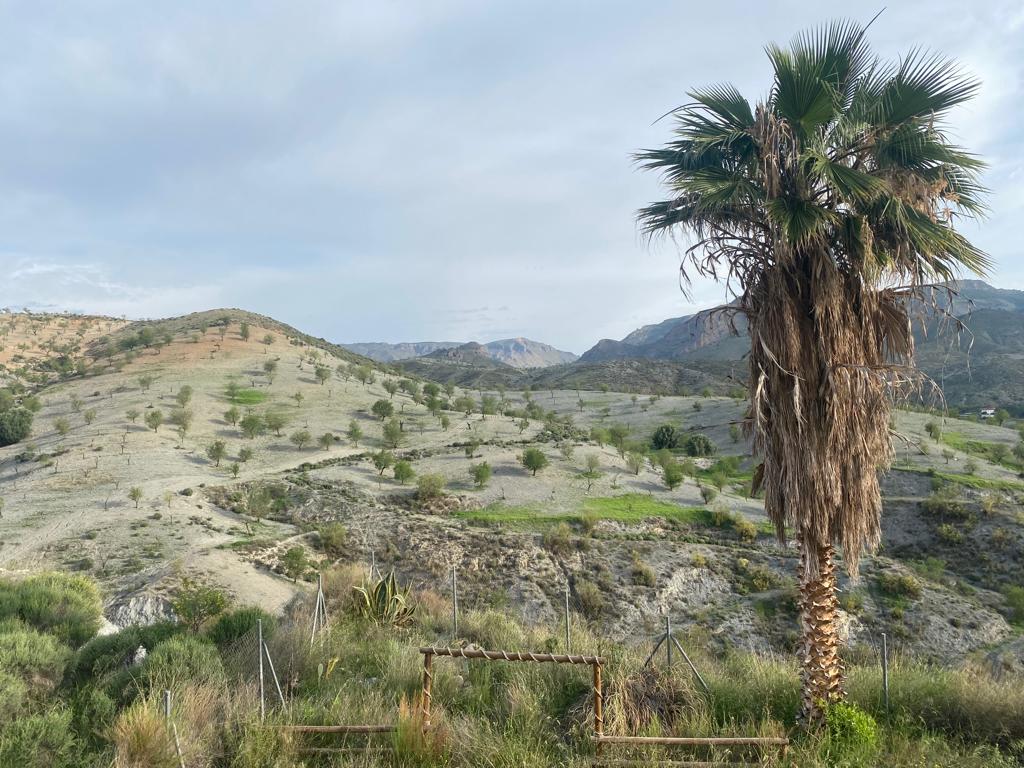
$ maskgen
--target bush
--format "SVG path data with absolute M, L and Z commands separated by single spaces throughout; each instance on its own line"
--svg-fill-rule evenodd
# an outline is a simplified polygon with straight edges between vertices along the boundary
M 257 632 L 257 621 L 262 620 L 263 637 L 266 641 L 274 635 L 277 625 L 277 618 L 256 607 L 244 607 L 226 613 L 220 616 L 206 632 L 206 636 L 220 649 L 227 648 L 246 636 Z
M 71 651 L 64 646 L 53 636 L 26 627 L 0 633 L 0 670 L 20 677 L 26 684 L 43 692 L 56 685 L 61 679 Z
M 114 634 L 95 637 L 80 648 L 66 668 L 64 676 L 64 684 L 68 686 L 76 686 L 83 683 L 102 680 L 107 675 L 122 670 L 131 663 L 137 650 L 141 646 L 149 653 L 161 642 L 183 631 L 181 626 L 172 622 L 167 621 L 145 626 L 129 626 Z
M 71 725 L 71 711 L 65 708 L 59 707 L 36 715 L 24 715 L 16 719 L 0 732 L 0 765 L 21 768 L 73 768 L 82 764 L 79 760 L 79 751 Z
M 171 603 L 173 609 L 179 620 L 185 624 L 194 631 L 198 631 L 206 621 L 220 614 L 228 607 L 228 597 L 222 590 L 185 578 Z
M 335 558 L 341 557 L 346 552 L 348 543 L 348 532 L 346 527 L 342 523 L 336 522 L 331 522 L 320 526 L 317 532 L 320 545 L 325 553 Z
M 921 594 L 922 590 L 920 583 L 911 574 L 903 574 L 884 572 L 876 575 L 876 582 L 881 592 L 887 596 L 894 597 L 918 598 Z
M 534 448 L 528 448 L 523 453 L 521 459 L 521 464 L 535 476 L 539 470 L 541 470 L 548 466 L 548 460 L 544 453 L 540 449 Z
M 648 587 L 654 587 L 656 583 L 656 576 L 654 571 L 650 566 L 634 555 L 633 563 L 631 569 L 631 579 L 633 584 L 637 586 Z
M 0 412 L 0 447 L 15 444 L 30 436 L 33 420 L 33 414 L 28 409 L 18 407 Z
M 211 642 L 195 636 L 179 635 L 160 643 L 147 657 L 142 666 L 141 681 L 145 688 L 151 691 L 179 688 L 189 684 L 219 684 L 225 680 L 223 665 L 215 647 Z
M 843 702 L 837 702 L 830 705 L 826 712 L 826 723 L 830 737 L 836 742 L 847 749 L 859 751 L 874 751 L 878 746 L 879 740 L 878 725 L 872 716 L 854 704 Z
M 568 555 L 572 550 L 571 528 L 567 523 L 561 522 L 545 531 L 542 538 L 544 547 L 553 553 L 559 555 Z
M 1011 615 L 1011 619 L 1016 622 L 1024 623 L 1024 587 L 1018 586 L 1010 586 L 1005 588 L 1003 592 L 1006 603 Z
M 652 436 L 651 443 L 653 449 L 657 450 L 666 449 L 671 450 L 679 447 L 680 439 L 679 434 L 674 426 L 669 424 L 665 424 L 657 428 Z
M 15 582 L 10 580 L 0 582 L 0 620 L 12 618 L 19 619 L 35 629 L 55 635 L 60 641 L 74 648 L 78 647 L 94 636 L 100 625 L 102 606 L 99 591 L 95 583 L 87 577 L 56 573 L 46 573 Z
M 417 498 L 421 501 L 427 501 L 439 498 L 444 495 L 446 484 L 446 480 L 443 475 L 437 474 L 426 474 L 420 476 L 417 482 Z
M 175 768 L 179 765 L 173 744 L 163 718 L 156 710 L 145 702 L 138 702 L 119 716 L 111 733 L 116 752 L 115 767 L 120 768 Z
M 599 619 L 605 610 L 605 599 L 599 587 L 588 580 L 580 578 L 576 580 L 575 589 L 580 609 L 586 618 L 595 621 Z
M 705 435 L 701 433 L 697 433 L 688 436 L 683 443 L 682 447 L 686 455 L 693 457 L 701 457 L 710 456 L 717 452 L 717 448 L 713 442 Z

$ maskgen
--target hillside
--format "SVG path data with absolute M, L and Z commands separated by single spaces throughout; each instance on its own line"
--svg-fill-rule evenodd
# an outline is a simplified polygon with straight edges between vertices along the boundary
M 646 633 L 667 604 L 679 626 L 706 633 L 707 647 L 790 651 L 795 631 L 794 584 L 795 552 L 771 538 L 759 499 L 747 497 L 752 468 L 747 447 L 734 427 L 747 406 L 677 363 L 617 361 L 600 365 L 601 387 L 570 378 L 588 370 L 586 363 L 546 369 L 528 391 L 503 385 L 504 378 L 526 376 L 471 347 L 447 360 L 423 358 L 407 363 L 474 375 L 474 388 L 430 388 L 421 380 L 398 381 L 383 367 L 266 318 L 233 310 L 219 311 L 123 327 L 95 340 L 95 356 L 38 390 L 39 409 L 30 440 L 0 449 L 0 494 L 5 500 L 0 526 L 0 569 L 15 574 L 54 568 L 88 574 L 101 582 L 107 618 L 118 624 L 164 616 L 186 576 L 227 590 L 237 599 L 279 611 L 304 589 L 280 573 L 299 556 L 304 577 L 322 560 L 378 564 L 443 594 L 451 564 L 458 566 L 465 605 L 487 605 L 498 587 L 518 614 L 548 621 L 558 616 L 567 583 L 580 614 L 611 639 Z M 867 645 L 883 630 L 906 652 L 944 662 L 989 656 L 1009 665 L 1021 663 L 1014 598 L 1024 547 L 1019 466 L 1008 452 L 1020 439 L 1014 429 L 951 419 L 938 443 L 926 434 L 927 415 L 900 412 L 897 426 L 917 448 L 886 481 L 885 536 L 881 553 L 864 564 L 862 583 L 844 583 L 849 638 Z M 677 488 L 666 488 L 659 464 L 646 454 L 652 432 L 663 423 L 706 436 L 718 449 L 711 457 L 678 455 L 687 476 Z M 687 388 L 687 395 L 663 396 L 614 391 L 664 366 L 668 392 Z M 406 461 L 417 478 L 441 476 L 446 490 L 439 496 L 418 498 L 415 483 L 395 475 L 394 460 Z M 539 448 L 549 464 L 533 476 L 518 460 L 525 448 Z M 475 485 L 469 469 L 486 461 L 491 479 Z M 337 535 L 330 523 L 344 525 L 345 546 L 327 551 Z M 382 471 L 373 463 L 382 450 L 393 454 Z M 726 382 L 730 363 L 717 363 Z M 621 378 L 609 386 L 611 365 Z M 584 475 L 590 455 L 597 469 Z
M 913 314 L 921 320 L 915 328 L 918 366 L 940 386 L 950 407 L 972 411 L 990 405 L 1006 408 L 1017 415 L 1024 414 L 1024 291 L 999 289 L 977 280 L 959 282 L 956 294 L 951 297 L 940 287 L 933 292 L 934 305 L 944 314 L 937 316 L 931 307 L 916 307 Z M 742 316 L 706 312 L 671 319 L 638 329 L 620 340 L 603 339 L 580 357 L 580 363 L 596 363 L 614 360 L 645 359 L 676 361 L 706 372 L 717 370 L 708 364 L 742 360 L 749 345 Z
M 497 362 L 519 369 L 539 368 L 573 362 L 578 357 L 574 354 L 557 349 L 547 344 L 520 337 L 487 342 L 483 344 L 475 342 L 464 343 L 456 342 L 420 342 L 391 344 L 385 343 L 354 343 L 344 345 L 347 349 L 380 362 L 396 362 L 424 356 L 430 356 L 437 352 L 460 347 L 481 348 L 488 357 Z

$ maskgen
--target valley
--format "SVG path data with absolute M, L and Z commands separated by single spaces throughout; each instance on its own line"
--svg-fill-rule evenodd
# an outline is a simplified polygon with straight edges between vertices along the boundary
M 605 382 L 585 388 L 511 388 L 436 384 L 315 339 L 270 319 L 231 309 L 132 325 L 96 318 L 65 374 L 46 373 L 45 356 L 25 354 L 18 369 L 7 363 L 8 386 L 38 401 L 31 438 L 0 450 L 0 566 L 7 575 L 54 569 L 90 574 L 103 586 L 106 618 L 118 626 L 170 615 L 172 598 L 186 578 L 223 588 L 238 602 L 278 613 L 306 590 L 319 563 L 375 564 L 424 589 L 445 593 L 454 565 L 466 607 L 508 606 L 525 620 L 557 626 L 567 588 L 573 613 L 613 639 L 640 643 L 657 630 L 664 612 L 719 650 L 791 651 L 796 638 L 795 549 L 777 543 L 759 500 L 748 495 L 754 466 L 740 428 L 747 406 L 734 387 L 704 388 L 685 395 L 629 393 Z M 1020 641 L 1024 487 L 1013 450 L 1021 440 L 1012 421 L 1000 426 L 904 410 L 897 413 L 898 457 L 886 480 L 882 548 L 862 566 L 860 580 L 842 582 L 845 635 L 854 647 L 871 648 L 885 631 L 901 651 L 956 667 L 974 658 L 1002 669 L 1022 666 Z M 82 337 L 68 318 L 7 316 L 8 338 L 61 345 Z M 657 453 L 651 437 L 664 424 L 677 431 L 678 447 Z M 535 448 L 546 462 L 535 474 L 522 465 L 523 454 Z M 326 545 L 328 526 L 341 523 L 345 544 Z M 490 479 L 475 483 L 471 469 L 487 464 Z M 395 462 L 406 462 L 412 476 L 396 478 Z M 423 478 L 439 478 L 440 489 L 423 491 Z M 255 414 L 262 422 L 247 434 L 244 418 Z M 680 474 L 667 484 L 669 464 Z

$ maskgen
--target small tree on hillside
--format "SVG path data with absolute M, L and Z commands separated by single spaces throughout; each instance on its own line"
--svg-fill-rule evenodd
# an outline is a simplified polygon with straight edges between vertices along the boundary
M 303 575 L 308 567 L 308 563 L 305 550 L 300 546 L 294 546 L 287 550 L 281 559 L 281 564 L 284 570 L 285 574 L 295 582 L 299 577 Z
M 392 448 L 397 448 L 405 441 L 405 436 L 401 428 L 401 424 L 398 420 L 393 418 L 384 425 L 383 432 L 383 439 L 386 445 Z
M 331 371 L 329 367 L 322 365 L 317 365 L 314 370 L 314 375 L 322 387 L 331 376 Z
M 223 460 L 227 453 L 226 443 L 222 440 L 216 440 L 208 446 L 206 452 L 208 458 L 214 462 L 215 466 L 219 467 L 222 460 Z
M 539 448 L 528 448 L 523 453 L 521 457 L 521 462 L 524 467 L 531 472 L 534 477 L 538 472 L 548 466 L 549 462 L 545 454 Z
M 198 632 L 207 621 L 223 613 L 229 603 L 227 595 L 216 588 L 201 584 L 185 577 L 175 596 L 171 601 L 171 606 L 179 620 L 187 626 L 194 632 Z
M 278 365 L 276 361 L 272 360 L 266 360 L 263 365 L 263 370 L 269 384 L 273 384 L 274 379 L 276 376 Z
M 237 425 L 242 415 L 240 411 L 237 407 L 233 406 L 223 413 L 223 417 L 226 422 L 233 426 Z
M 381 451 L 374 453 L 372 457 L 373 463 L 378 472 L 380 477 L 382 477 L 385 470 L 392 466 L 394 464 L 395 460 L 394 456 L 388 451 L 381 450 Z
M 472 465 L 469 471 L 477 488 L 485 488 L 492 475 L 492 469 L 488 462 L 484 461 L 480 463 Z
M 638 475 L 643 468 L 647 457 L 642 453 L 638 451 L 631 451 L 627 453 L 625 461 L 627 467 L 634 475 Z
M 319 437 L 317 442 L 323 450 L 330 450 L 336 440 L 334 436 L 331 432 L 326 432 Z
M 183 408 L 189 404 L 193 395 L 193 388 L 188 385 L 183 385 L 179 390 L 175 398 L 178 405 Z
M 133 425 L 141 414 L 139 410 L 135 408 L 127 409 L 126 417 Z
M 392 403 L 386 400 L 378 400 L 371 406 L 371 412 L 382 421 L 392 416 L 394 412 L 394 407 Z
M 684 477 L 684 473 L 682 468 L 677 462 L 673 461 L 666 464 L 663 470 L 663 480 L 667 488 L 673 490 L 679 486 L 683 481 Z
M 273 411 L 265 414 L 263 418 L 266 428 L 274 431 L 275 435 L 281 437 L 281 430 L 287 425 L 288 421 L 287 417 L 281 412 Z
M 355 420 L 351 420 L 346 431 L 346 436 L 352 443 L 354 447 L 358 447 L 359 440 L 363 437 L 363 432 L 360 426 Z
M 267 426 L 263 417 L 255 413 L 249 413 L 240 420 L 239 425 L 245 437 L 249 439 L 253 439 L 265 432 Z
M 290 442 L 296 446 L 300 450 L 302 450 L 312 443 L 312 434 L 307 430 L 299 430 L 292 433 L 289 438 Z
M 395 480 L 404 485 L 415 477 L 415 472 L 410 462 L 406 460 L 400 460 L 395 463 L 393 471 Z
M 163 414 L 158 410 L 154 410 L 147 413 L 145 417 L 145 422 L 147 426 L 155 432 L 159 429 L 163 422 Z
M 587 481 L 587 492 L 591 491 L 594 484 L 601 477 L 600 466 L 600 458 L 598 454 L 594 453 L 589 453 L 585 458 L 585 470 L 580 474 Z
M 382 384 L 383 388 L 389 395 L 392 399 L 399 389 L 398 384 L 395 380 L 391 379 L 385 379 Z
M 136 509 L 138 509 L 141 501 L 143 498 L 143 492 L 141 488 L 142 487 L 134 486 L 129 489 L 128 498 L 133 501 Z

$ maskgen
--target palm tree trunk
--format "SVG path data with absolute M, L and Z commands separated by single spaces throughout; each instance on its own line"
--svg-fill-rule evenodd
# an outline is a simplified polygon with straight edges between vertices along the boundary
M 800 610 L 801 632 L 799 655 L 801 666 L 802 698 L 800 721 L 806 725 L 814 725 L 821 722 L 826 704 L 844 698 L 842 665 L 839 653 L 838 608 L 833 546 L 819 547 L 817 560 L 820 565 L 816 573 L 808 573 L 805 567 L 806 552 L 802 550 L 800 569 Z

